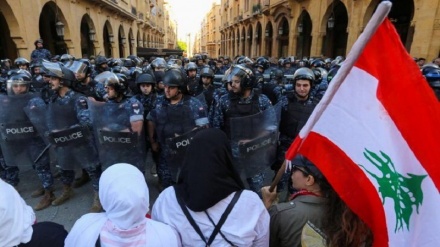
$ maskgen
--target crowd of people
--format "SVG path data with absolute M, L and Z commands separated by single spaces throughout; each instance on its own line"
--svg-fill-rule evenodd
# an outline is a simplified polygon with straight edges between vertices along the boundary
M 343 56 L 332 59 L 291 57 L 276 59 L 266 57 L 250 58 L 245 56 L 208 58 L 204 55 L 195 55 L 192 60 L 175 56 L 144 59 L 133 55 L 123 58 L 108 58 L 101 56 L 77 59 L 68 54 L 53 57 L 43 46 L 43 41 L 38 39 L 30 61 L 21 57 L 12 62 L 7 59 L 2 60 L 0 97 L 1 147 L 0 171 L 2 191 L 11 193 L 18 203 L 12 204 L 0 199 L 1 209 L 0 246 L 55 246 L 36 241 L 52 227 L 58 238 L 65 239 L 65 246 L 371 246 L 373 239 L 370 230 L 340 199 L 317 167 L 301 155 L 292 160 L 293 168 L 285 172 L 274 192 L 263 184 L 268 167 L 276 174 L 281 167 L 286 151 L 317 105 L 343 62 Z M 32 197 L 42 197 L 33 209 L 37 211 L 63 204 L 73 196 L 73 189 L 92 180 L 94 199 L 90 212 L 78 220 L 69 234 L 60 226 L 49 222 L 36 223 L 32 209 L 24 203 L 15 190 L 20 182 L 19 167 L 26 165 L 33 166 L 41 182 L 32 193 Z M 145 181 L 146 158 L 149 151 L 154 161 L 149 172 L 157 176 L 161 192 L 150 213 L 148 187 Z M 416 60 L 423 74 L 440 99 L 440 58 L 429 64 L 422 64 L 420 59 Z M 54 173 L 59 173 L 64 190 L 57 197 L 54 192 Z M 82 168 L 82 176 L 76 176 L 74 171 Z M 8 228 L 7 224 L 20 224 L 15 228 Z M 288 194 L 287 198 L 279 198 L 282 192 Z M 56 171 L 51 166 L 51 161 L 56 163 Z

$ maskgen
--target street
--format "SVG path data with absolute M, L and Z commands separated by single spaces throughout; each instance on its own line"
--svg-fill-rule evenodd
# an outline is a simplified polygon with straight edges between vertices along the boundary
M 35 211 L 38 222 L 47 221 L 52 221 L 63 225 L 67 231 L 70 231 L 76 220 L 80 218 L 84 214 L 88 213 L 93 201 L 93 191 L 91 182 L 88 182 L 87 184 L 79 188 L 74 189 L 74 196 L 64 204 L 59 206 L 52 206 L 40 211 Z M 20 169 L 20 182 L 18 186 L 18 190 L 21 195 L 29 206 L 33 207 L 38 203 L 41 198 L 32 198 L 31 193 L 41 185 L 35 171 L 30 167 Z M 150 174 L 150 168 L 153 163 L 149 153 L 147 161 L 147 165 L 145 174 L 147 183 L 149 188 L 150 200 L 150 210 L 159 194 L 158 185 L 158 177 L 155 177 Z M 54 179 L 55 195 L 58 196 L 62 193 L 62 182 L 58 179 Z M 273 176 L 273 171 L 267 169 L 265 173 L 265 185 L 270 185 L 270 182 Z M 55 170 L 53 167 L 52 169 L 53 173 Z

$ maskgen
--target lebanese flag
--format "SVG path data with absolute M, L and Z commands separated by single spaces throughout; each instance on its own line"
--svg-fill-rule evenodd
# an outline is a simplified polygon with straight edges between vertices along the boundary
M 343 200 L 372 230 L 374 237 L 374 246 L 440 246 L 440 110 L 436 97 L 413 60 L 405 50 L 394 27 L 386 17 L 391 7 L 390 2 L 382 2 L 363 33 L 356 42 L 347 59 L 332 82 L 322 101 L 317 107 L 286 154 L 286 160 L 290 160 L 299 152 L 316 164 Z

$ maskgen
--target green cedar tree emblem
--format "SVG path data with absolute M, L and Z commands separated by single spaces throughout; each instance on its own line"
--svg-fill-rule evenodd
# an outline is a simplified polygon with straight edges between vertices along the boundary
M 364 170 L 374 178 L 375 178 L 379 186 L 378 190 L 382 197 L 383 204 L 385 204 L 385 198 L 389 198 L 394 201 L 394 206 L 397 222 L 396 220 L 395 231 L 403 230 L 404 224 L 409 232 L 409 221 L 413 211 L 413 206 L 416 206 L 417 214 L 419 207 L 423 201 L 423 192 L 421 186 L 422 182 L 426 175 L 416 175 L 407 173 L 407 178 L 395 170 L 394 164 L 388 155 L 381 151 L 380 150 L 380 155 L 366 149 L 363 153 L 366 159 L 371 162 L 374 166 L 378 168 L 382 175 L 383 176 L 377 175 L 369 171 L 362 165 L 360 165 Z

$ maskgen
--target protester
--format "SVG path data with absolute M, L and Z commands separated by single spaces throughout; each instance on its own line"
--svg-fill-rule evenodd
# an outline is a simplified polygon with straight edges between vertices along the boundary
M 1 180 L 0 181 L 0 246 L 5 247 L 44 247 L 48 246 L 55 247 L 62 247 L 67 233 L 63 226 L 52 222 L 43 222 L 35 224 L 36 218 L 32 208 L 26 204 L 15 189 L 10 185 Z
M 312 228 L 318 238 L 317 242 L 326 243 L 325 245 L 318 245 L 331 247 L 348 246 L 353 247 L 370 246 L 371 234 L 368 228 L 345 204 L 338 196 L 326 179 L 315 165 L 302 155 L 297 155 L 292 161 L 291 175 L 292 183 L 292 187 L 298 191 L 292 195 L 289 202 L 274 204 L 278 193 L 269 191 L 269 186 L 262 188 L 263 201 L 270 214 L 270 246 L 278 247 L 291 246 L 315 246 L 302 242 L 302 235 L 308 235 Z M 312 240 L 308 237 L 308 241 Z
M 269 240 L 269 216 L 257 194 L 245 189 L 239 176 L 232 163 L 232 154 L 227 136 L 219 129 L 205 129 L 196 134 L 187 150 L 180 177 L 176 185 L 168 188 L 160 194 L 153 207 L 152 218 L 170 225 L 177 230 L 184 246 L 268 246 Z M 232 207 L 230 212 L 228 207 Z
M 65 242 L 65 247 L 94 246 L 98 243 L 103 247 L 112 246 L 136 247 L 151 246 L 162 246 L 171 247 L 180 245 L 177 235 L 170 227 L 158 222 L 149 219 L 145 217 L 149 210 L 149 191 L 143 175 L 137 168 L 131 165 L 123 163 L 119 163 L 111 166 L 102 173 L 99 183 L 100 188 L 99 195 L 105 213 L 90 213 L 83 216 L 75 223 Z

